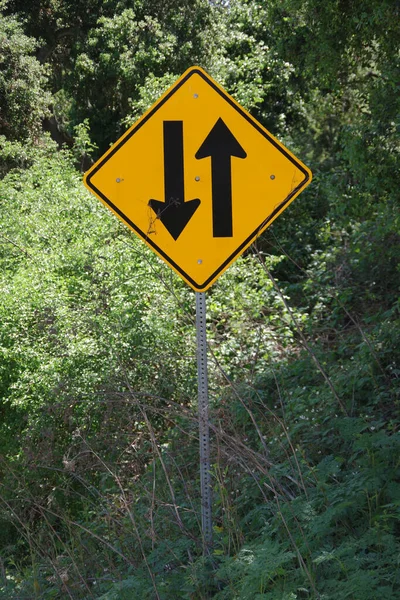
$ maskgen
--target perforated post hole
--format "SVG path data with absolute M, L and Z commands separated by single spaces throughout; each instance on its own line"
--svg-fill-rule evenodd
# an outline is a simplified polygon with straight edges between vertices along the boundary
M 198 384 L 198 403 L 199 425 L 200 451 L 200 474 L 201 496 L 201 517 L 204 546 L 205 553 L 212 546 L 212 493 L 210 467 L 210 451 L 209 418 L 208 383 L 207 362 L 206 318 L 206 308 L 205 293 L 200 293 L 196 292 L 196 322 L 197 344 Z

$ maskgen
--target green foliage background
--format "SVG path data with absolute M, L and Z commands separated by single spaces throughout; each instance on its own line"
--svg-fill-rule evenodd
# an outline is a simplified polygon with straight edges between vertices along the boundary
M 44 1 L 0 0 L 0 597 L 6 600 L 59 599 L 87 600 L 160 599 L 379 600 L 400 598 L 399 386 L 400 369 L 399 208 L 400 22 L 398 5 L 388 0 L 361 0 L 349 3 L 311 0 L 207 1 L 170 0 Z M 214 545 L 204 557 L 200 521 L 196 356 L 194 294 L 82 186 L 82 172 L 187 68 L 195 63 L 205 68 L 247 109 L 313 169 L 313 183 L 207 293 L 211 417 Z

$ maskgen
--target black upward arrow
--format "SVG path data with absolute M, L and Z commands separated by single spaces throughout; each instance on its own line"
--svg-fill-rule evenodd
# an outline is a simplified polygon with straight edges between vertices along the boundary
M 200 204 L 200 199 L 195 199 L 185 202 L 184 197 L 184 171 L 183 148 L 183 121 L 163 121 L 163 128 L 164 154 L 164 180 L 165 202 L 153 199 L 149 200 L 148 204 L 153 210 L 174 239 L 177 240 Z
M 212 172 L 213 237 L 233 237 L 232 202 L 231 161 L 231 156 L 235 156 L 239 158 L 246 158 L 247 154 L 220 117 L 194 156 L 199 159 L 211 156 Z

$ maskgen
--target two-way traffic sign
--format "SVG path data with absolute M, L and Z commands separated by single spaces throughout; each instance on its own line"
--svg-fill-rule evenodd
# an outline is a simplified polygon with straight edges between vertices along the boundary
M 194 66 L 184 73 L 165 93 L 86 173 L 84 180 L 86 186 L 138 235 L 196 291 L 206 291 L 229 266 L 273 221 L 311 181 L 311 171 L 246 111 L 202 69 Z

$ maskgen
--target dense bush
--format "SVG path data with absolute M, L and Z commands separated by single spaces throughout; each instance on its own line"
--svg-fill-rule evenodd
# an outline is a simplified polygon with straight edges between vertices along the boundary
M 33 55 L 38 43 L 34 38 L 25 35 L 22 25 L 15 17 L 3 15 L 1 11 L 5 2 L 0 2 L 0 96 L 1 100 L 0 111 L 0 138 L 5 134 L 10 140 L 23 139 L 39 135 L 41 127 L 41 120 L 48 111 L 48 106 L 50 102 L 50 95 L 46 88 L 46 71 Z

